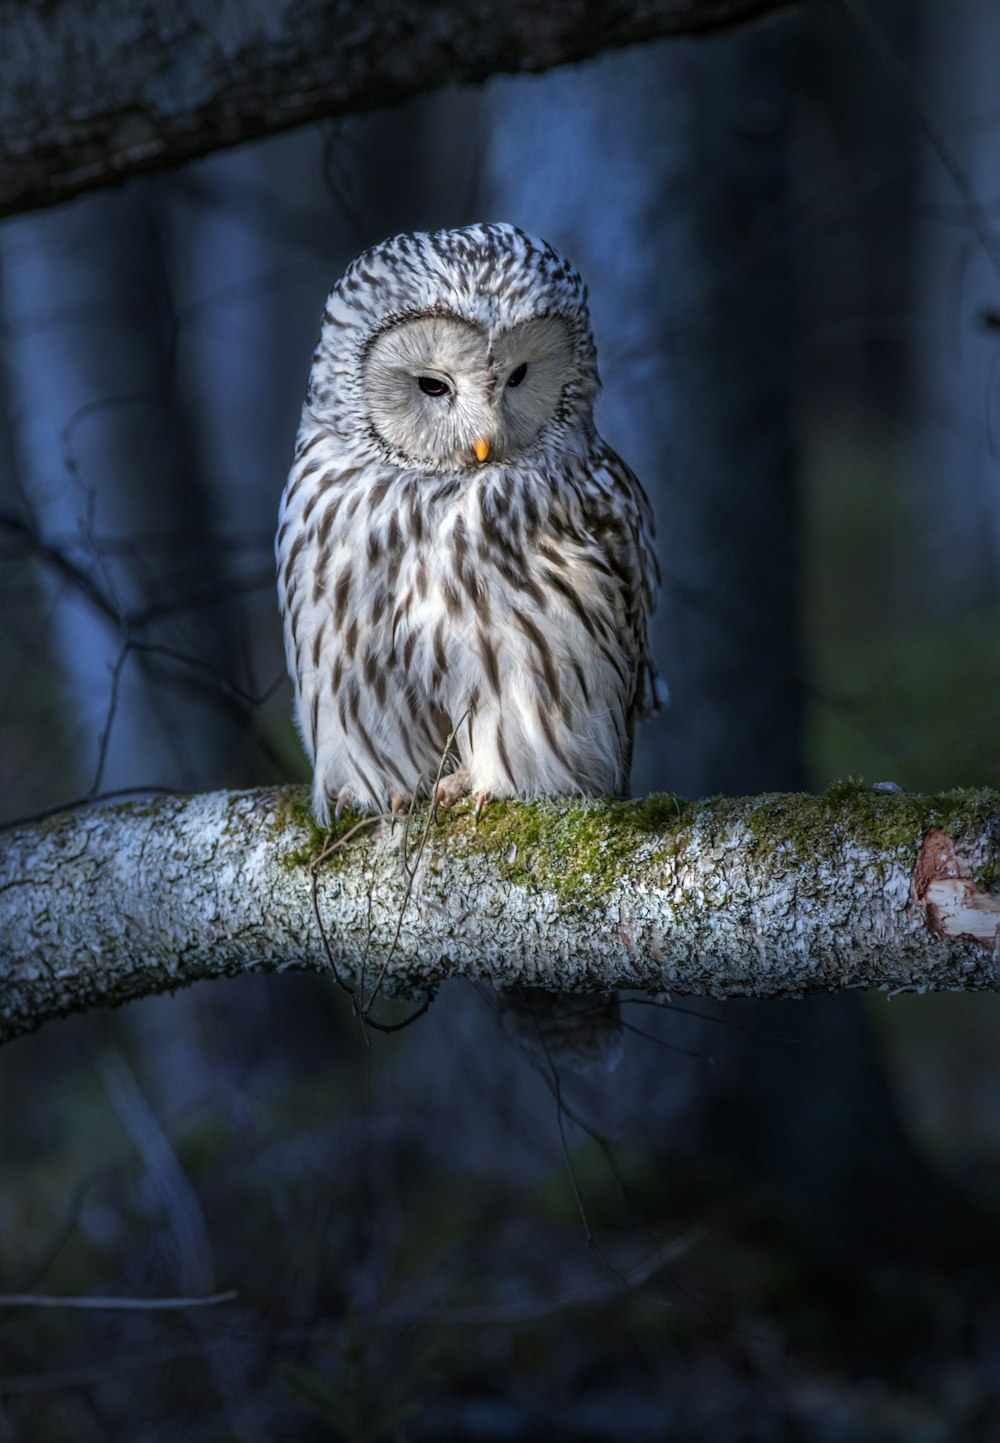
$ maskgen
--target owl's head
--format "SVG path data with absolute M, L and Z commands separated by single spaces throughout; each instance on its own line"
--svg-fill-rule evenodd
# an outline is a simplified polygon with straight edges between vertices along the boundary
M 446 231 L 397 236 L 368 251 L 353 262 L 329 298 L 307 401 L 315 416 L 347 442 L 362 443 L 395 462 L 433 471 L 467 470 L 549 448 L 586 454 L 593 436 L 593 404 L 599 382 L 583 284 L 575 269 L 549 245 L 503 223 Z

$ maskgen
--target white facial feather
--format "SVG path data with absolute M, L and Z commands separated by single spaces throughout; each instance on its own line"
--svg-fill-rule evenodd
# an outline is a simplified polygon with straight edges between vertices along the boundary
M 473 444 L 490 427 L 488 343 L 479 328 L 457 320 L 438 317 L 423 317 L 402 322 L 377 335 L 366 358 L 364 376 L 369 419 L 380 437 L 401 457 L 432 463 L 446 463 L 463 468 L 475 463 Z M 438 382 L 446 389 L 440 396 L 425 394 L 420 385 L 421 377 Z
M 572 361 L 572 345 L 565 322 L 559 316 L 545 316 L 498 332 L 449 317 L 432 316 L 405 320 L 376 335 L 363 366 L 369 420 L 381 439 L 403 457 L 465 470 L 476 467 L 474 443 L 486 439 L 495 463 L 527 449 L 557 412 Z M 441 388 L 440 394 L 428 394 L 427 381 Z
M 540 317 L 499 333 L 493 346 L 493 368 L 497 379 L 498 427 L 505 450 L 512 451 L 526 449 L 556 414 L 568 380 L 572 374 L 573 346 L 565 321 L 557 315 Z M 509 383 L 512 375 L 521 365 L 526 367 L 523 379 L 516 386 Z

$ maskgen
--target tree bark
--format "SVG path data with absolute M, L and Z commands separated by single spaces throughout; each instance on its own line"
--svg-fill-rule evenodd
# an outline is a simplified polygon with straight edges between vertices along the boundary
M 701 34 L 728 28 L 786 6 L 791 0 L 572 0 L 525 7 L 500 0 L 443 0 L 431 7 L 393 0 L 281 0 L 233 6 L 225 0 L 93 0 L 53 0 L 33 8 L 18 0 L 0 2 L 0 215 L 56 203 L 88 189 L 310 121 L 393 103 L 448 84 L 480 81 L 497 72 L 536 71 L 591 56 L 602 50 L 666 35 Z
M 667 794 L 629 803 L 564 801 L 491 805 L 476 826 L 468 803 L 432 822 L 424 811 L 396 825 L 345 818 L 330 835 L 316 831 L 299 788 L 161 798 L 68 813 L 0 836 L 0 1041 L 30 1030 L 53 1016 L 167 990 L 207 977 L 253 970 L 332 969 L 368 1003 L 374 993 L 420 995 L 450 977 L 583 992 L 621 987 L 716 996 L 785 996 L 858 987 L 971 990 L 1000 986 L 1000 792 L 956 792 L 938 797 L 885 795 L 845 784 L 820 797 L 778 794 L 686 804 Z

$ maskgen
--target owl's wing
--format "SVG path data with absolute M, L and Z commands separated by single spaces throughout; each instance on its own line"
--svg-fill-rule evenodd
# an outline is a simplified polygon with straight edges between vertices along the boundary
M 637 665 L 634 709 L 644 716 L 669 703 L 669 690 L 648 651 L 648 621 L 654 609 L 660 573 L 653 546 L 654 526 L 651 504 L 639 480 L 621 458 L 598 437 L 593 475 L 593 488 L 589 493 L 586 506 L 587 528 L 601 538 L 610 566 L 623 583 L 624 620 L 632 642 Z

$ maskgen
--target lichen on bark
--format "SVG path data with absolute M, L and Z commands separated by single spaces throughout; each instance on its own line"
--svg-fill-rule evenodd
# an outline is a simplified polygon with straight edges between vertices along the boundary
M 353 985 L 382 974 L 385 993 L 417 993 L 451 977 L 579 991 L 632 987 L 659 991 L 776 996 L 842 988 L 995 988 L 998 984 L 1000 793 L 983 790 L 920 796 L 881 793 L 848 781 L 817 797 L 793 793 L 687 802 L 668 795 L 629 802 L 570 799 L 492 805 L 476 822 L 470 802 L 430 818 L 425 808 L 392 825 L 345 815 L 330 833 L 315 826 L 300 787 L 151 799 L 72 812 L 0 835 L 0 1039 L 28 1030 L 52 1016 L 96 1004 L 113 1004 L 222 973 L 294 967 L 336 971 Z M 931 857 L 928 837 L 947 839 Z

